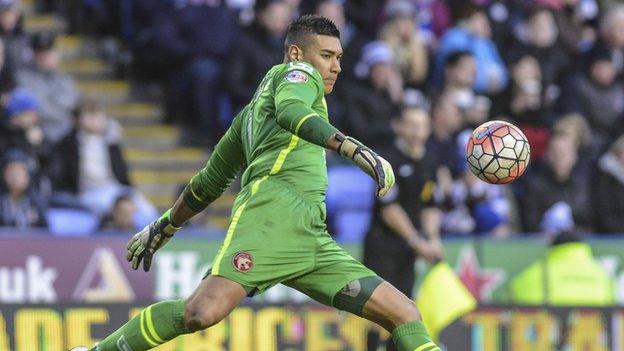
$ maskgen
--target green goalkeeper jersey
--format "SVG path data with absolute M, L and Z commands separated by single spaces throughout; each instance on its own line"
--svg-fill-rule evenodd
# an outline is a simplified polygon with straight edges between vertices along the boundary
M 327 174 L 324 148 L 297 137 L 300 126 L 309 118 L 319 116 L 324 119 L 328 120 L 322 77 L 310 64 L 303 62 L 291 62 L 277 65 L 270 69 L 261 82 L 251 101 L 234 119 L 231 126 L 217 145 L 205 167 L 192 178 L 185 190 L 184 199 L 188 206 L 196 212 L 200 211 L 222 194 L 240 171 L 244 169 L 242 180 L 243 188 L 255 180 L 267 176 L 282 180 L 308 201 L 323 202 L 327 185 Z

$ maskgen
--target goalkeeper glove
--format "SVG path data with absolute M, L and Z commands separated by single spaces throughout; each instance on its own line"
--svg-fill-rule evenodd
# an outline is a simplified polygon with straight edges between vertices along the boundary
M 132 263 L 132 268 L 136 271 L 143 260 L 143 267 L 146 272 L 150 270 L 153 255 L 156 251 L 167 243 L 180 228 L 175 226 L 171 220 L 171 209 L 164 213 L 161 217 L 150 224 L 131 238 L 127 245 L 127 260 Z
M 377 189 L 375 194 L 379 197 L 383 197 L 392 187 L 395 181 L 394 174 L 391 165 L 383 158 L 355 139 L 338 133 L 334 136 L 340 143 L 337 150 L 343 157 L 353 160 L 357 166 L 374 179 Z

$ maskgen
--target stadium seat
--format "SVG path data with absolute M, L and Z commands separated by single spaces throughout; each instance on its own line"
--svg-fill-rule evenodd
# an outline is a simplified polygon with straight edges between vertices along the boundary
M 374 197 L 374 183 L 370 178 L 357 167 L 349 165 L 350 166 L 336 166 L 328 169 L 328 186 L 326 198 L 328 217 L 332 219 L 331 227 L 335 230 L 334 236 L 339 240 L 344 241 L 360 241 L 368 229 Z
M 51 233 L 57 236 L 86 236 L 94 233 L 97 231 L 99 223 L 99 219 L 94 215 L 85 210 L 70 208 L 51 208 L 46 211 L 46 218 L 48 223 L 48 227 Z

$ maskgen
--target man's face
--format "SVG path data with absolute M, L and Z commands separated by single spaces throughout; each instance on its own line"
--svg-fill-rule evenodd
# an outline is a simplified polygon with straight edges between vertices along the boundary
M 475 59 L 471 56 L 466 55 L 459 59 L 459 60 L 455 66 L 450 68 L 449 73 L 449 81 L 454 84 L 462 87 L 471 88 L 476 78 L 476 71 L 477 73 L 476 63 Z
M 6 185 L 10 192 L 22 193 L 26 191 L 28 187 L 30 180 L 30 176 L 26 164 L 23 162 L 18 161 L 14 161 L 9 163 L 5 166 L 4 173 L 4 180 Z
M 431 132 L 431 124 L 429 115 L 426 111 L 418 109 L 407 109 L 402 112 L 401 117 L 394 126 L 394 128 L 398 135 L 409 144 L 414 146 L 417 145 L 423 146 L 429 137 Z
M 36 65 L 43 71 L 54 71 L 58 68 L 59 62 L 59 56 L 55 49 L 50 49 L 48 50 L 44 50 L 36 52 L 34 57 Z
M 335 37 L 323 35 L 313 35 L 311 42 L 303 51 L 302 60 L 312 64 L 319 72 L 323 79 L 325 95 L 331 93 L 334 87 L 336 81 L 341 70 L 341 66 L 340 62 L 343 55 L 342 47 L 339 39 Z
M 259 20 L 262 25 L 274 36 L 283 36 L 286 32 L 291 21 L 293 12 L 291 6 L 284 2 L 274 2 L 261 12 Z

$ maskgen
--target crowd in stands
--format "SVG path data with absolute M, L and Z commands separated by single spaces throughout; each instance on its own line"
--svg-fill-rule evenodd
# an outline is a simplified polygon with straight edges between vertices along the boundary
M 425 149 L 437 161 L 435 200 L 440 211 L 442 236 L 485 235 L 500 237 L 532 232 L 550 233 L 573 230 L 597 233 L 624 233 L 624 104 L 624 6 L 613 0 L 136 0 L 111 1 L 83 1 L 81 13 L 93 17 L 98 37 L 116 37 L 121 43 L 117 60 L 130 79 L 157 83 L 165 90 L 166 121 L 181 127 L 180 145 L 211 148 L 247 101 L 268 69 L 283 60 L 283 41 L 289 22 L 301 14 L 314 13 L 331 18 L 340 30 L 343 48 L 342 73 L 333 93 L 326 97 L 332 124 L 382 153 L 398 139 L 392 122 L 406 107 L 424 110 L 432 128 Z M 28 37 L 20 30 L 19 0 L 0 0 L 0 36 L 4 54 L 0 76 L 2 183 L 0 202 L 0 224 L 23 228 L 46 225 L 45 206 L 82 207 L 102 218 L 102 228 L 116 226 L 130 231 L 156 214 L 154 208 L 131 185 L 121 151 L 119 127 L 96 103 L 81 99 L 70 76 L 59 71 L 53 36 L 43 33 Z M 510 186 L 494 186 L 480 181 L 465 167 L 464 150 L 471 129 L 488 120 L 508 120 L 523 129 L 531 144 L 531 163 L 525 176 Z M 371 187 L 351 195 L 364 199 L 347 209 L 335 185 L 354 174 L 336 157 L 330 158 L 329 223 L 339 235 L 347 235 L 350 226 L 369 220 Z M 135 213 L 134 222 L 124 215 L 125 211 Z M 354 221 L 345 226 L 343 215 Z M 354 191 L 345 184 L 344 191 Z

